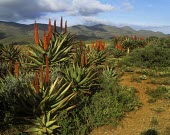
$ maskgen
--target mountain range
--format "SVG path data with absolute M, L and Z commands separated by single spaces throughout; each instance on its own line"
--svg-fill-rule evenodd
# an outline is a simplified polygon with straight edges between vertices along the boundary
M 68 27 L 68 31 L 72 33 L 77 35 L 77 39 L 80 40 L 87 40 L 104 39 L 106 40 L 111 39 L 116 35 L 120 36 L 123 35 L 135 35 L 139 37 L 141 36 L 144 37 L 154 36 L 163 37 L 167 36 L 167 35 L 161 32 L 155 32 L 148 30 L 135 30 L 130 27 L 126 26 L 122 27 L 111 26 L 100 24 L 92 26 L 78 25 Z M 8 22 L 0 21 L 0 43 L 5 44 L 12 44 L 10 43 L 17 44 L 25 44 L 32 43 L 34 42 L 33 38 L 34 28 L 34 24 L 28 24 L 30 25 L 16 23 L 14 22 Z M 47 24 L 38 24 L 40 38 L 42 39 L 44 30 L 47 30 Z M 57 28 L 58 32 L 60 29 L 58 26 Z

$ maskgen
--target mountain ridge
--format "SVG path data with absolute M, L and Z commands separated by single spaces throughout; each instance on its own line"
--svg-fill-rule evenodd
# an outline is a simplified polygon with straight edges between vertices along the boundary
M 111 26 L 102 24 L 98 24 L 96 25 L 91 26 L 81 25 L 76 25 L 69 27 L 68 26 L 68 31 L 77 35 L 77 39 L 82 40 L 87 40 L 104 39 L 106 40 L 111 39 L 116 35 L 121 36 L 126 35 L 130 36 L 131 35 L 135 35 L 139 37 L 141 36 L 144 37 L 155 36 L 162 37 L 169 36 L 161 32 L 154 32 L 150 30 L 135 30 L 132 28 L 128 26 L 121 27 Z M 34 24 L 21 24 L 14 22 L 8 22 L 0 21 L 0 43 L 7 44 L 13 43 L 17 43 L 21 44 L 23 43 L 25 44 L 34 42 L 33 37 Z M 38 24 L 38 25 L 40 37 L 41 39 L 43 36 L 43 31 L 48 29 L 47 24 L 36 23 Z M 60 31 L 60 29 L 61 28 L 57 27 L 57 30 Z

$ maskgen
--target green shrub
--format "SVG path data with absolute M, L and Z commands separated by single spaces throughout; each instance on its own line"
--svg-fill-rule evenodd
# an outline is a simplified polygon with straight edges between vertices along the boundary
M 146 94 L 150 95 L 152 98 L 157 99 L 168 99 L 169 101 L 170 97 L 170 88 L 165 86 L 161 86 L 159 87 L 155 90 L 150 90 L 149 88 L 146 92 Z
M 112 90 L 110 87 L 111 90 L 107 89 L 104 89 L 95 93 L 92 97 L 88 97 L 84 96 L 82 100 L 81 98 L 79 101 L 80 102 L 79 106 L 68 114 L 64 113 L 61 117 L 60 115 L 60 123 L 62 128 L 61 131 L 62 134 L 79 135 L 84 135 L 89 133 L 93 128 L 108 124 L 111 125 L 115 126 L 124 115 L 125 112 L 130 111 L 141 105 L 135 95 L 136 90 L 134 88 L 130 88 L 117 86 L 112 86 Z
M 170 66 L 170 49 L 161 47 L 159 46 L 154 46 L 150 45 L 152 46 L 148 46 L 144 48 L 140 48 L 133 50 L 131 54 L 123 59 L 121 62 L 121 64 L 130 65 L 140 66 L 151 67 L 156 67 L 154 66 L 161 67 L 166 67 Z
M 23 78 L 20 82 L 15 78 L 11 75 L 12 76 L 7 76 L 2 80 L 0 80 L 0 100 L 1 104 L 0 108 L 1 114 L 1 119 L 0 128 L 1 126 L 3 130 L 6 129 L 7 129 L 12 126 L 21 122 L 22 124 L 22 121 L 15 121 L 15 118 L 20 115 L 16 112 L 18 112 L 18 110 L 15 105 L 17 101 L 16 94 L 16 93 L 25 88 L 25 81 Z

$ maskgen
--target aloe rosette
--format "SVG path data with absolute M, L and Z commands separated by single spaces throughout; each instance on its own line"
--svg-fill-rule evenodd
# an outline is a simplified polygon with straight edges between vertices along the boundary
M 44 50 L 44 44 L 40 39 L 39 45 L 29 45 L 30 49 L 29 51 L 30 55 L 26 55 L 26 56 L 30 61 L 30 63 L 25 63 L 28 67 L 37 69 L 38 68 L 42 65 L 45 67 L 45 56 L 49 57 L 48 58 L 49 64 L 50 67 L 55 66 L 61 63 L 66 63 L 69 59 L 71 54 L 72 46 L 73 46 L 75 42 L 74 41 L 74 36 L 68 33 L 58 34 L 59 33 L 54 33 L 52 39 L 50 41 L 46 50 Z
M 73 90 L 84 93 L 90 93 L 90 88 L 95 85 L 95 80 L 97 79 L 95 75 L 96 75 L 95 69 L 94 66 L 86 67 L 79 66 L 79 64 L 71 63 L 73 64 L 71 64 L 64 69 L 64 71 L 62 71 L 63 76 L 65 81 L 68 83 L 72 82 L 71 88 L 72 86 Z

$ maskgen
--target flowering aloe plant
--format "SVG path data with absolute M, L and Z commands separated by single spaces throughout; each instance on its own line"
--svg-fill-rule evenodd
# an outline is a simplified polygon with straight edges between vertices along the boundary
M 56 86 L 58 83 L 59 85 L 61 81 L 58 80 L 58 77 L 48 90 L 47 88 L 46 91 L 44 91 L 43 97 L 37 109 L 41 110 L 42 111 L 41 115 L 36 116 L 36 119 L 32 120 L 33 124 L 33 125 L 29 130 L 28 128 L 27 132 L 34 132 L 34 133 L 43 135 L 50 134 L 51 134 L 58 131 L 55 131 L 61 126 L 57 125 L 57 117 L 60 112 L 61 111 L 66 110 L 64 111 L 68 111 L 74 108 L 75 106 L 76 105 L 72 105 L 68 106 L 70 100 L 74 98 L 76 95 L 76 93 L 73 93 L 69 94 L 68 91 L 71 85 L 70 83 L 68 86 L 66 84 L 58 86 L 58 89 Z
M 39 66 L 43 65 L 45 68 L 46 62 L 46 58 L 44 57 L 47 57 L 49 62 L 49 67 L 54 66 L 60 63 L 67 62 L 69 59 L 72 47 L 74 43 L 74 36 L 73 36 L 68 33 L 59 34 L 55 33 L 57 34 L 53 34 L 53 38 L 51 39 L 49 45 L 44 47 L 44 43 L 40 40 L 40 41 L 39 45 L 29 45 L 30 49 L 29 51 L 30 55 L 26 55 L 26 57 L 32 62 L 28 63 L 25 63 L 28 67 L 37 69 Z

